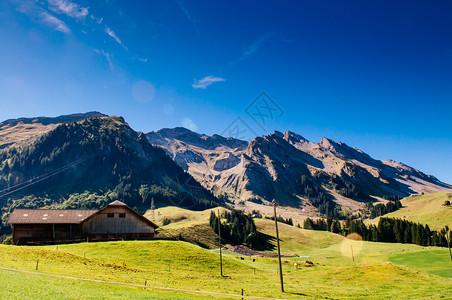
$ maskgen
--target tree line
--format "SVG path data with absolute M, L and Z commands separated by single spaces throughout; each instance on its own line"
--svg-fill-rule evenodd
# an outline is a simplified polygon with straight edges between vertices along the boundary
M 278 222 L 287 224 L 293 226 L 293 219 L 291 218 L 286 218 L 286 219 L 279 215 L 276 219 L 277 221 Z M 275 217 L 273 216 L 265 216 L 265 219 L 274 220 L 275 220 Z
M 221 230 L 221 238 L 229 243 L 234 244 L 246 244 L 248 247 L 253 248 L 259 244 L 260 242 L 259 234 L 258 234 L 256 226 L 252 217 L 239 210 L 233 210 L 229 212 L 224 212 L 221 216 L 221 222 L 218 221 L 218 217 L 212 210 L 209 221 L 209 224 L 217 235 Z
M 367 203 L 366 207 L 369 213 L 369 217 L 373 219 L 375 218 L 397 210 L 402 207 L 400 200 L 396 199 L 397 200 L 392 200 L 386 203 L 386 204 L 381 203 L 374 205 L 373 206 L 372 202 Z
M 379 221 L 378 225 L 367 225 L 360 219 L 353 220 L 347 219 L 342 225 L 339 220 L 330 218 L 313 220 L 308 217 L 304 222 L 303 227 L 304 229 L 328 231 L 346 236 L 352 233 L 358 234 L 366 241 L 380 242 L 399 243 L 415 244 L 423 246 L 436 246 L 447 247 L 448 243 L 447 239 L 448 225 L 438 231 L 431 231 L 428 225 L 424 225 L 410 221 L 396 218 L 386 218 L 382 217 Z

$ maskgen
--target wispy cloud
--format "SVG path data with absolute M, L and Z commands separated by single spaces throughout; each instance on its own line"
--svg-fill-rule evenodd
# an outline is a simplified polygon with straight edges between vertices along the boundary
M 110 70 L 113 71 L 114 69 L 114 67 L 111 56 L 113 56 L 110 53 L 106 52 L 103 50 L 101 50 L 94 48 L 93 51 L 98 54 L 103 56 L 106 60 L 108 63 Z
M 47 10 L 37 4 L 42 4 L 36 1 L 28 0 L 23 0 L 19 1 L 15 0 L 10 1 L 15 6 L 15 10 L 26 15 L 33 21 L 39 23 L 44 24 L 48 26 L 57 31 L 65 33 L 71 33 L 69 26 L 64 22 L 54 16 Z
M 249 45 L 243 48 L 242 52 L 242 56 L 234 61 L 230 62 L 230 64 L 234 64 L 241 61 L 246 59 L 258 51 L 262 46 L 264 44 L 268 41 L 275 37 L 275 33 L 274 31 L 270 31 L 265 33 L 260 36 Z
M 56 30 L 62 32 L 66 33 L 70 33 L 71 31 L 69 27 L 62 21 L 55 17 L 51 15 L 46 12 L 42 11 L 40 14 L 40 18 L 43 22 L 52 27 Z
M 111 37 L 120 45 L 125 49 L 127 50 L 127 47 L 124 45 L 120 39 L 111 28 L 107 27 L 106 26 L 105 32 Z
M 88 8 L 82 7 L 79 5 L 70 1 L 71 0 L 48 0 L 49 5 L 49 9 L 58 14 L 64 14 L 72 18 L 74 18 L 78 20 L 83 20 L 88 14 Z
M 192 85 L 193 88 L 197 89 L 201 88 L 202 89 L 206 89 L 206 87 L 216 82 L 221 82 L 226 80 L 220 77 L 208 76 L 205 77 L 199 80 L 195 80 L 193 84 Z
M 262 35 L 251 44 L 243 49 L 243 56 L 249 56 L 253 54 L 258 51 L 261 46 L 267 41 L 271 39 L 274 35 L 274 33 L 272 30 L 271 32 L 267 32 Z
M 177 0 L 175 2 L 185 15 L 189 22 L 191 23 L 195 30 L 198 36 L 200 34 L 199 30 L 198 21 L 194 18 L 190 12 L 181 1 Z

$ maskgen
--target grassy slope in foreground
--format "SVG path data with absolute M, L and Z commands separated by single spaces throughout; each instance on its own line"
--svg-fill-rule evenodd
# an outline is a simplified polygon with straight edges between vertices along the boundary
M 31 271 L 35 270 L 37 260 L 39 259 L 39 272 L 102 280 L 141 284 L 147 279 L 147 285 L 236 294 L 243 288 L 246 295 L 275 297 L 280 298 L 299 298 L 303 295 L 316 298 L 323 297 L 335 298 L 354 297 L 397 298 L 452 297 L 452 279 L 432 275 L 419 268 L 397 266 L 389 262 L 388 258 L 398 254 L 437 251 L 443 251 L 447 256 L 447 250 L 438 248 L 426 249 L 413 245 L 391 244 L 361 242 L 361 246 L 350 240 L 343 239 L 338 243 L 331 244 L 327 247 L 306 249 L 302 254 L 311 256 L 310 260 L 317 264 L 312 267 L 301 267 L 297 270 L 293 267 L 293 263 L 303 264 L 301 258 L 283 258 L 283 269 L 286 293 L 279 293 L 279 278 L 277 272 L 277 260 L 272 258 L 256 258 L 255 262 L 250 258 L 241 259 L 237 256 L 224 255 L 224 273 L 227 277 L 220 277 L 218 267 L 218 254 L 184 242 L 166 241 L 158 241 L 87 243 L 66 245 L 52 246 L 34 247 L 0 246 L 0 266 Z M 56 290 L 69 291 L 68 286 L 74 286 L 72 282 L 54 279 L 57 285 L 53 285 L 53 280 L 34 279 L 30 289 L 26 288 L 20 283 L 30 279 L 30 275 L 19 276 L 11 293 L 20 293 L 25 297 L 31 297 L 39 287 L 47 289 L 48 298 Z M 103 288 L 86 283 L 87 288 L 94 288 L 93 293 L 104 294 Z M 143 297 L 142 293 L 131 288 L 127 297 Z M 74 298 L 84 298 L 83 291 L 75 289 Z M 10 280 L 0 276 L 1 286 L 9 284 Z M 111 287 L 120 294 L 128 291 L 126 288 Z M 349 252 L 352 245 L 356 262 L 352 262 Z
M 2 288 L 1 299 L 126 299 L 130 298 L 137 299 L 208 299 L 215 299 L 207 295 L 201 295 L 173 292 L 175 291 L 164 291 L 123 286 L 83 281 L 78 281 L 70 279 L 58 278 L 13 272 L 0 270 L 0 281 Z
M 384 215 L 384 217 L 397 218 L 409 220 L 417 223 L 426 224 L 433 230 L 440 230 L 446 225 L 452 228 L 452 206 L 441 206 L 447 200 L 452 201 L 452 193 L 435 193 L 421 196 L 408 197 L 401 200 L 403 207 L 397 211 Z M 378 224 L 379 218 L 369 221 L 373 224 Z

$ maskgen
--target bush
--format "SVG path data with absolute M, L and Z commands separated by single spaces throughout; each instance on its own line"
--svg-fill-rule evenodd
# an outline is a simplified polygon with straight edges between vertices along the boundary
M 171 220 L 165 217 L 162 221 L 162 225 L 164 226 L 170 224 L 171 222 Z
M 8 245 L 12 244 L 12 236 L 8 236 L 3 240 L 3 244 Z

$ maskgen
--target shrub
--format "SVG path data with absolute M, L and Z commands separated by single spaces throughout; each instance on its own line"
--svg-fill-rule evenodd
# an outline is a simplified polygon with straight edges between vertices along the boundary
M 12 236 L 8 236 L 3 240 L 3 244 L 8 245 L 10 245 L 12 242 Z

